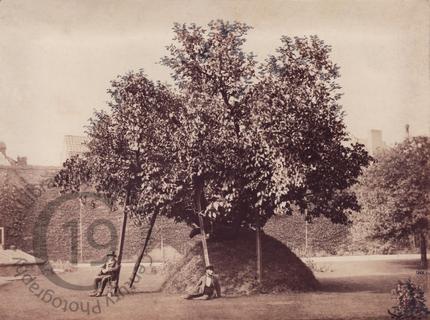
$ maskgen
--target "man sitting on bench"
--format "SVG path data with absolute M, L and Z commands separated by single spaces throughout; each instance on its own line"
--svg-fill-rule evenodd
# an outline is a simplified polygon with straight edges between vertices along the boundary
M 94 281 L 94 291 L 89 295 L 98 297 L 102 295 L 107 283 L 115 278 L 116 278 L 116 274 L 119 269 L 119 266 L 116 257 L 115 252 L 107 253 L 107 261 L 103 264 L 101 269 Z

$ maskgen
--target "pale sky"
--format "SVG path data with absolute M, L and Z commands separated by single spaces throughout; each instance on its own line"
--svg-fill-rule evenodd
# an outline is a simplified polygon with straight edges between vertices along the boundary
M 157 63 L 173 37 L 172 28 L 174 22 L 193 22 L 204 24 L 214 19 L 236 20 L 250 24 L 254 29 L 250 31 L 246 48 L 255 52 L 261 61 L 278 46 L 281 35 L 298 36 L 316 34 L 333 47 L 332 58 L 341 68 L 342 101 L 346 115 L 345 121 L 350 132 L 360 138 L 367 138 L 371 129 L 382 129 L 384 140 L 391 144 L 404 138 L 404 125 L 409 122 L 412 135 L 429 134 L 430 129 L 429 64 L 429 1 L 347 1 L 294 1 L 218 0 L 158 1 L 116 0 L 0 0 L 0 141 L 7 143 L 9 157 L 27 156 L 30 164 L 60 165 L 64 134 L 81 135 L 93 109 L 104 108 L 110 80 L 128 71 L 143 68 L 152 80 L 169 81 L 169 70 Z

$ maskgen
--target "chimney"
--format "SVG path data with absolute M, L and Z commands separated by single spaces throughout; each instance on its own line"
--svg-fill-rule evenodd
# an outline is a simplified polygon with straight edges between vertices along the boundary
M 409 139 L 410 135 L 410 126 L 411 125 L 407 124 L 405 126 L 406 139 Z
M 384 149 L 384 143 L 382 139 L 382 131 L 380 130 L 375 129 L 371 129 L 371 151 L 372 155 L 375 155 L 380 151 Z
M 27 166 L 27 157 L 19 157 L 18 155 L 17 159 L 17 163 L 15 163 L 19 166 Z
M 0 153 L 2 153 L 5 157 L 6 155 L 6 145 L 5 143 L 0 141 Z

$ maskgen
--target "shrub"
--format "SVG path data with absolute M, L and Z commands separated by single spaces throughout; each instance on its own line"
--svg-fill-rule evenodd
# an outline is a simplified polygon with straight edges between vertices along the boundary
M 427 308 L 425 303 L 425 299 L 423 290 L 409 279 L 406 282 L 399 281 L 396 287 L 392 292 L 393 295 L 398 304 L 391 308 L 393 309 L 388 311 L 392 319 L 425 319 L 429 312 Z

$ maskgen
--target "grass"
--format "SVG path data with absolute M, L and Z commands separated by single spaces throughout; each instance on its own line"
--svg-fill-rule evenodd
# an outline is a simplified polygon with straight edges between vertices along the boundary
M 168 294 L 158 291 L 163 281 L 162 273 L 152 274 L 149 270 L 144 273 L 134 292 L 124 295 L 117 303 L 106 306 L 106 297 L 98 298 L 102 313 L 87 315 L 81 312 L 64 311 L 42 301 L 34 295 L 22 281 L 16 281 L 10 284 L 0 287 L 0 319 L 5 320 L 13 319 L 26 320 L 42 318 L 46 320 L 67 319 L 116 319 L 173 319 L 177 320 L 186 319 L 308 319 L 389 319 L 387 309 L 393 305 L 390 291 L 399 279 L 411 278 L 416 281 L 426 282 L 427 278 L 417 278 L 416 271 L 419 260 L 401 260 L 394 258 L 390 260 L 349 260 L 345 256 L 342 260 L 322 262 L 330 267 L 331 272 L 315 272 L 316 277 L 320 283 L 320 290 L 313 292 L 265 294 L 237 297 L 228 297 L 207 301 L 193 301 L 183 300 L 179 294 Z M 89 302 L 92 306 L 98 299 L 88 297 L 88 292 L 65 289 L 57 286 L 40 276 L 37 280 L 40 288 L 54 290 L 56 296 L 69 301 Z M 71 283 L 82 284 L 89 284 L 97 272 L 97 268 L 82 268 L 75 272 L 64 273 L 60 276 Z M 132 266 L 123 269 L 122 282 L 130 275 Z M 314 264 L 322 263 L 315 259 Z

